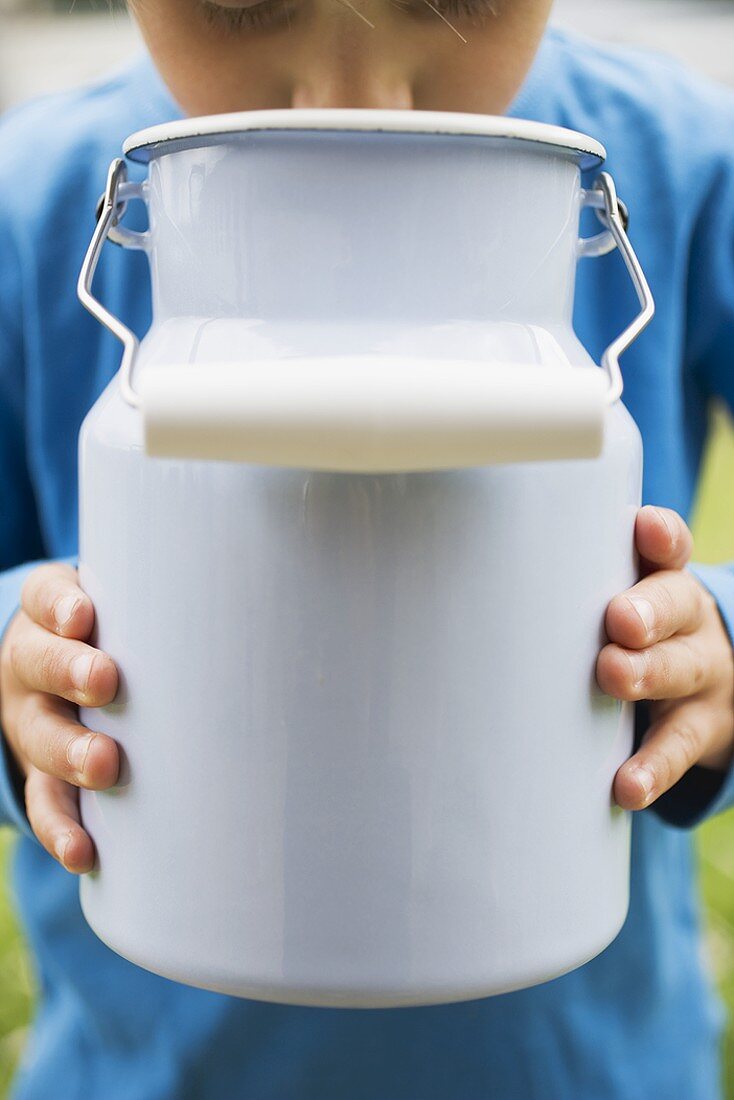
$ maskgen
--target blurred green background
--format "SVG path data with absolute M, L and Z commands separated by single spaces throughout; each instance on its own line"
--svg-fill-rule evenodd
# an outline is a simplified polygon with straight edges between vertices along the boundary
M 698 846 L 700 858 L 700 880 L 705 904 L 707 943 L 708 952 L 719 987 L 728 1008 L 728 1024 L 724 1040 L 724 1065 L 727 1099 L 734 1100 L 734 809 L 708 822 L 698 830 Z M 734 560 L 734 431 L 730 420 L 719 412 L 700 489 L 693 525 L 696 540 L 695 557 L 698 561 L 717 562 Z
M 733 810 L 708 823 L 698 831 L 701 883 L 705 903 L 707 952 L 721 991 L 729 1009 L 729 1024 L 725 1038 L 724 1060 L 728 1099 L 734 1100 L 734 814 Z M 34 983 L 33 968 L 15 917 L 6 883 L 6 874 L 14 837 L 8 829 L 0 829 L 0 1099 L 7 1096 L 14 1069 L 23 1047 L 34 1005 Z M 723 413 L 717 413 L 695 516 L 696 560 L 712 562 L 734 559 L 734 431 Z

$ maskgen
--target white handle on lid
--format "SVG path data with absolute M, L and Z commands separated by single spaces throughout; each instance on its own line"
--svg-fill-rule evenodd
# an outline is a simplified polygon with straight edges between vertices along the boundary
M 147 453 L 158 456 L 218 459 L 269 465 L 356 472 L 391 472 L 464 467 L 507 462 L 594 457 L 601 451 L 607 388 L 607 377 L 599 370 L 366 356 L 282 360 L 190 366 L 150 366 L 140 373 L 140 401 Z

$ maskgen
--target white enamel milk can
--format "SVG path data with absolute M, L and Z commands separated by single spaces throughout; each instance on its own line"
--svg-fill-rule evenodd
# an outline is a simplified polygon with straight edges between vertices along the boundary
M 126 959 L 180 982 L 240 996 L 298 1004 L 365 1007 L 436 1003 L 486 996 L 542 982 L 589 961 L 616 937 L 628 909 L 630 817 L 613 806 L 612 777 L 632 745 L 632 709 L 600 693 L 594 675 L 607 602 L 637 579 L 632 531 L 641 493 L 640 435 L 622 403 L 618 357 L 653 315 L 651 295 L 625 232 L 626 214 L 606 173 L 584 190 L 580 171 L 602 164 L 604 149 L 586 136 L 536 123 L 470 114 L 358 110 L 278 110 L 178 121 L 134 135 L 124 144 L 127 157 L 149 165 L 145 183 L 128 183 L 123 160 L 115 162 L 79 283 L 81 300 L 124 344 L 122 367 L 85 418 L 80 439 L 80 580 L 97 609 L 95 644 L 113 656 L 121 676 L 115 703 L 81 713 L 84 723 L 117 739 L 123 760 L 119 783 L 108 792 L 81 791 L 81 816 L 97 847 L 97 866 L 80 880 L 82 910 L 95 933 Z M 642 313 L 595 365 L 575 335 L 571 323 L 577 260 L 619 248 L 640 298 Z M 105 238 L 147 252 L 155 318 L 142 343 L 91 294 L 94 272 Z M 127 202 L 146 203 L 149 226 L 142 234 L 121 225 Z M 579 239 L 581 208 L 598 211 L 599 232 Z

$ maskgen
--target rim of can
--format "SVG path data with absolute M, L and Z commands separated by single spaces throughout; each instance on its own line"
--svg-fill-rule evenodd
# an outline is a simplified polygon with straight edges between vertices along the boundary
M 131 160 L 146 163 L 157 156 L 172 153 L 182 148 L 194 148 L 216 144 L 217 138 L 233 134 L 257 131 L 355 131 L 490 137 L 530 142 L 562 150 L 575 156 L 582 170 L 597 167 L 606 159 L 606 149 L 597 140 L 579 132 L 549 124 L 503 116 L 453 112 L 356 108 L 291 108 L 239 112 L 182 119 L 150 127 L 132 134 L 123 142 L 123 151 Z

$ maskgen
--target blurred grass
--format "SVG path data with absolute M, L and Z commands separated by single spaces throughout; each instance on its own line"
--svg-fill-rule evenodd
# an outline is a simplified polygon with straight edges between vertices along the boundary
M 720 989 L 729 1009 L 729 1024 L 725 1038 L 724 1057 L 728 1100 L 734 1100 L 734 810 L 704 825 L 698 832 L 702 889 L 705 905 L 707 948 Z M 8 863 L 14 838 L 8 829 L 0 829 L 0 1100 L 6 1097 L 15 1067 L 22 1051 L 28 1026 L 32 1018 L 34 994 L 32 966 L 13 912 L 6 884 Z M 693 524 L 696 541 L 695 560 L 705 562 L 734 560 L 734 429 L 721 412 L 717 417 Z
M 9 829 L 3 828 L 0 832 L 0 1097 L 5 1098 L 16 1066 L 24 1045 L 26 1032 L 32 1016 L 34 994 L 31 964 L 6 890 L 8 859 L 15 838 Z
M 734 1100 L 734 809 L 707 822 L 697 832 L 700 861 L 700 880 L 705 906 L 707 941 L 709 955 L 720 990 L 728 1008 L 728 1024 L 724 1040 L 724 1069 L 727 1100 Z M 734 429 L 730 420 L 720 412 L 710 446 L 692 526 L 696 539 L 695 557 L 697 561 L 717 562 L 734 559 Z

